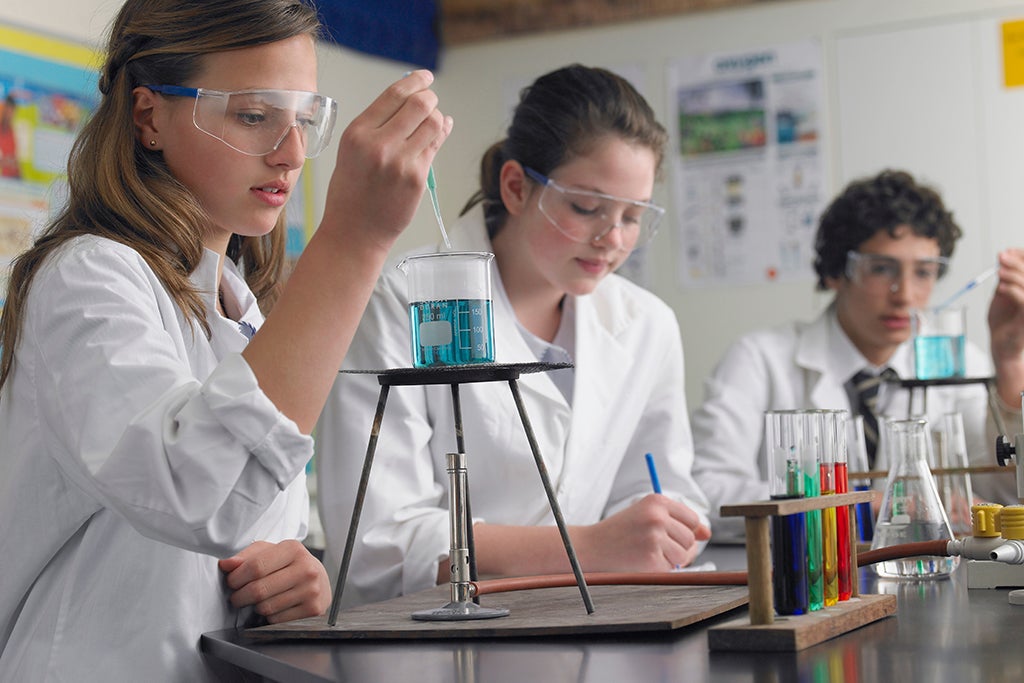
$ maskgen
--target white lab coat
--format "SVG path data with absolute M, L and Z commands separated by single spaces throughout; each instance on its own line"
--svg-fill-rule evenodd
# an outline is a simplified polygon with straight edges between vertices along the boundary
M 589 296 L 576 298 L 574 406 L 570 406 L 547 373 L 521 375 L 519 383 L 526 409 L 565 519 L 570 526 L 592 524 L 652 492 L 643 454 L 655 453 L 664 494 L 680 499 L 704 516 L 707 502 L 691 478 L 692 444 L 684 393 L 682 349 L 678 326 L 670 308 L 649 292 L 612 274 Z M 390 390 L 343 602 L 347 605 L 376 601 L 434 586 L 439 562 L 450 548 L 445 455 L 456 447 L 450 386 L 394 387 Z M 555 523 L 507 382 L 461 384 L 460 393 L 472 510 L 475 520 L 508 525 L 549 525 Z M 319 507 L 327 540 L 325 561 L 333 581 L 337 575 L 379 391 L 376 376 L 341 373 L 316 431 Z M 378 369 L 412 366 L 405 277 L 392 267 L 380 279 L 345 362 L 345 368 Z M 495 268 L 493 309 L 496 362 L 536 362 L 519 330 Z M 451 234 L 456 249 L 490 251 L 479 206 Z
M 694 476 L 710 500 L 715 531 L 723 540 L 742 533 L 742 519 L 717 517 L 721 505 L 767 499 L 767 462 L 763 443 L 765 411 L 779 409 L 847 409 L 853 412 L 844 385 L 855 372 L 869 365 L 841 330 L 832 305 L 811 323 L 794 322 L 744 335 L 728 349 L 705 384 L 705 402 L 691 415 L 695 444 Z M 986 390 L 979 383 L 954 387 L 932 387 L 927 390 L 927 417 L 933 425 L 946 413 L 960 412 L 963 416 L 969 456 L 972 465 L 995 465 L 994 445 L 997 432 L 988 410 Z M 1006 504 L 1016 502 L 1013 477 L 1001 475 L 976 475 L 973 479 L 975 494 Z M 910 391 L 884 384 L 878 400 L 879 412 L 888 417 L 909 418 Z M 991 360 L 975 345 L 968 343 L 966 353 L 967 376 L 982 377 L 992 374 Z M 912 353 L 909 342 L 901 345 L 887 364 L 902 377 L 914 377 Z M 1020 413 L 1003 415 L 1011 432 L 1021 427 Z M 888 467 L 881 450 L 875 469 Z M 920 394 L 913 407 L 916 414 L 922 410 Z
M 198 648 L 201 632 L 234 626 L 237 618 L 216 563 L 259 538 L 273 542 L 304 536 L 309 516 L 304 470 L 313 444 L 260 390 L 249 367 L 239 354 L 247 342 L 236 322 L 219 317 L 215 310 L 217 254 L 208 251 L 191 279 L 203 292 L 213 338 L 190 326 L 139 254 L 122 244 L 91 236 L 77 238 L 49 257 L 33 281 L 13 371 L 0 395 L 0 602 L 0 681 L 215 681 Z M 231 263 L 225 264 L 222 282 L 228 308 L 256 329 L 262 320 L 254 298 Z

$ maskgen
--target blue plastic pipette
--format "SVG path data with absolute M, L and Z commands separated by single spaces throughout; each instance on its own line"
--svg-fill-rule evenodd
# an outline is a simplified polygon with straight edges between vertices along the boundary
M 997 273 L 999 268 L 998 266 L 992 266 L 970 280 L 963 286 L 936 308 L 941 309 L 946 307 L 993 275 Z
M 447 249 L 451 249 L 452 247 L 443 223 L 436 191 L 436 183 L 432 164 L 428 173 L 427 182 L 427 186 L 436 219 L 442 235 L 444 243 Z

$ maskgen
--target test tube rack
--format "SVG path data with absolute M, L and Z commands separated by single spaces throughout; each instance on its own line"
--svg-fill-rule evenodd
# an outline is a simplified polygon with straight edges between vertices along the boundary
M 743 618 L 710 628 L 708 632 L 709 649 L 713 651 L 798 651 L 896 613 L 896 597 L 892 595 L 860 595 L 857 567 L 857 543 L 850 543 L 852 591 L 851 599 L 802 615 L 784 617 L 775 615 L 773 594 L 769 518 L 846 505 L 851 507 L 850 522 L 850 538 L 857 538 L 856 517 L 851 506 L 873 500 L 879 494 L 870 490 L 802 498 L 782 499 L 723 506 L 720 513 L 722 517 L 745 517 L 749 602 L 749 623 Z

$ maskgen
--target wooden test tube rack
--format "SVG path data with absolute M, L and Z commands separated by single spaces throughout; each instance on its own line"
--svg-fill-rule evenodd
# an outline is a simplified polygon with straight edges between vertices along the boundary
M 853 505 L 873 500 L 878 494 L 874 491 L 858 491 L 805 498 L 780 499 L 722 506 L 721 517 L 745 517 L 749 599 L 749 624 L 744 619 L 709 628 L 709 648 L 713 651 L 797 651 L 891 615 L 896 612 L 896 597 L 892 595 L 860 595 L 857 565 L 857 528 Z M 774 614 L 769 518 L 841 506 L 850 506 L 850 559 L 852 590 L 851 599 L 829 607 L 802 615 L 778 617 Z

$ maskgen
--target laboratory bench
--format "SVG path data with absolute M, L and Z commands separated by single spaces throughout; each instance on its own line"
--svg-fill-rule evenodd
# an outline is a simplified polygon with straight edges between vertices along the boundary
M 245 681 L 340 682 L 415 681 L 419 683 L 554 683 L 754 681 L 797 681 L 841 683 L 895 681 L 1018 683 L 1024 679 L 1024 606 L 1010 605 L 1007 589 L 968 589 L 963 565 L 948 579 L 917 581 L 878 579 L 869 568 L 860 569 L 861 593 L 889 593 L 897 596 L 897 614 L 797 652 L 711 652 L 708 647 L 707 628 L 748 616 L 742 607 L 692 626 L 665 633 L 529 638 L 491 638 L 448 640 L 254 640 L 233 629 L 204 634 L 200 647 L 226 674 Z M 719 571 L 745 568 L 744 547 L 711 545 L 697 562 L 713 561 Z

